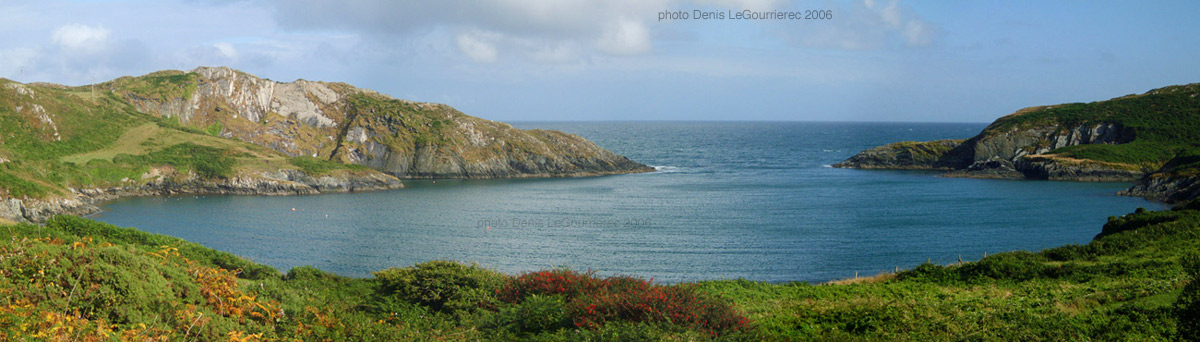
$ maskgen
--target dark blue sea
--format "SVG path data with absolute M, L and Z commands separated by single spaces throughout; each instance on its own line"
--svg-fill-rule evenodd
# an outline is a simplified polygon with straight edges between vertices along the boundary
M 1163 206 L 1145 200 L 1113 195 L 1130 184 L 941 178 L 930 172 L 839 169 L 828 167 L 864 149 L 896 141 L 965 138 L 978 133 L 986 124 L 759 122 L 541 122 L 516 124 L 521 128 L 556 129 L 579 135 L 659 170 L 655 173 L 563 179 L 406 181 L 406 189 L 378 192 L 281 197 L 237 196 L 200 196 L 137 198 L 108 203 L 96 220 L 179 237 L 285 270 L 305 264 L 349 276 L 370 276 L 370 272 L 437 259 L 458 260 L 512 273 L 557 267 L 638 276 L 668 282 L 742 278 L 772 282 L 795 281 L 819 282 L 911 267 L 930 260 L 938 264 L 977 259 L 988 253 L 1088 243 L 1110 215 L 1122 215 L 1140 207 L 1157 210 Z

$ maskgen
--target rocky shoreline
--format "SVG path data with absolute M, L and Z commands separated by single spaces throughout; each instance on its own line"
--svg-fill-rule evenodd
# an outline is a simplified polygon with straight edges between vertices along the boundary
M 943 140 L 928 142 L 905 142 L 890 144 L 866 150 L 831 166 L 840 168 L 944 171 L 942 177 L 993 179 L 1020 179 L 1097 182 L 1137 182 L 1131 188 L 1118 192 L 1119 195 L 1141 197 L 1166 203 L 1179 203 L 1200 197 L 1200 176 L 1179 176 L 1169 172 L 1131 168 L 1127 165 L 1066 158 L 1041 154 L 1051 150 L 1053 146 L 1072 146 L 1092 141 L 1102 129 L 1080 129 L 1085 139 L 1066 138 L 1050 134 L 1035 140 L 1026 134 L 1032 131 L 1052 132 L 1061 130 L 1050 128 L 1019 132 L 1024 136 L 1004 135 L 984 137 L 980 135 L 966 140 Z M 1066 143 L 1048 145 L 1044 142 L 1056 140 Z M 998 153 L 998 151 L 1014 151 L 1009 153 Z
M 67 196 L 42 199 L 10 199 L 0 198 L 0 219 L 17 222 L 40 223 L 56 215 L 90 215 L 100 211 L 99 204 L 127 197 L 143 197 L 185 195 L 227 195 L 280 196 L 373 191 L 399 189 L 404 187 L 400 178 L 380 172 L 345 172 L 334 175 L 313 176 L 299 170 L 288 169 L 252 174 L 245 174 L 225 179 L 205 180 L 193 174 L 177 175 L 169 168 L 158 168 L 147 174 L 152 180 L 141 184 L 89 189 L 69 189 L 72 193 Z M 511 178 L 589 177 L 632 173 L 653 172 L 654 168 L 640 168 L 630 171 L 594 171 L 553 174 L 498 175 L 494 177 L 472 177 L 470 179 Z M 406 177 L 403 179 L 420 179 L 417 177 Z
M 218 180 L 204 180 L 194 174 L 161 176 L 142 184 L 90 189 L 72 189 L 69 196 L 41 199 L 0 199 L 0 218 L 18 222 L 40 223 L 55 215 L 89 215 L 100 211 L 99 204 L 125 197 L 139 197 L 181 195 L 265 195 L 272 196 L 384 190 L 403 188 L 403 183 L 395 177 L 375 172 L 360 174 L 347 172 L 335 175 L 312 176 L 298 170 L 283 170 L 253 174 L 246 174 Z

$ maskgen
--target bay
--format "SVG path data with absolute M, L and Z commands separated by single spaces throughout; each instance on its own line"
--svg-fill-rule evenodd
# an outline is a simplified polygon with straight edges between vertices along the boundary
M 668 282 L 740 278 L 773 282 L 796 281 L 818 282 L 910 267 L 928 261 L 947 263 L 1010 250 L 1037 250 L 1073 243 L 1088 243 L 1110 215 L 1122 215 L 1139 207 L 1162 209 L 1160 204 L 1113 194 L 1130 184 L 943 178 L 932 172 L 837 169 L 828 166 L 867 148 L 897 141 L 966 138 L 978 133 L 986 124 L 771 122 L 525 122 L 515 127 L 556 129 L 580 135 L 608 149 L 659 169 L 652 173 L 582 178 L 495 180 L 406 181 L 406 189 L 377 192 L 280 197 L 252 196 L 193 196 L 134 198 L 108 203 L 96 220 L 179 237 L 285 270 L 304 264 L 349 276 L 370 276 L 370 272 L 437 259 L 462 261 L 513 273 L 556 267 L 638 276 Z

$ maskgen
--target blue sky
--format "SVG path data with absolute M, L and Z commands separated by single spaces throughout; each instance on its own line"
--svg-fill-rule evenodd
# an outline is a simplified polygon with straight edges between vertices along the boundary
M 1200 26 L 1194 20 L 1200 9 L 1197 1 L 922 1 L 642 0 L 590 1 L 577 0 L 397 1 L 334 0 L 52 1 L 18 2 L 0 0 L 0 76 L 24 82 L 43 81 L 77 85 L 160 70 L 223 65 L 282 82 L 298 79 L 345 82 L 401 98 L 450 104 L 470 115 L 501 121 L 560 120 L 775 120 L 987 122 L 1026 106 L 1101 100 L 1168 85 L 1200 82 Z M 661 11 L 830 10 L 831 20 L 657 20 Z

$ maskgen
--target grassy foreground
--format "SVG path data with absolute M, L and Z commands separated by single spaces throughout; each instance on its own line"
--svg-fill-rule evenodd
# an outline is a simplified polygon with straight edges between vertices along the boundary
M 630 277 L 600 277 L 589 273 L 558 269 L 512 276 L 452 262 L 437 261 L 377 272 L 373 278 L 345 278 L 309 267 L 295 268 L 286 273 L 176 238 L 66 216 L 54 218 L 44 226 L 24 224 L 0 226 L 0 340 L 108 341 L 125 340 L 183 341 L 506 340 L 582 341 L 619 340 L 1166 340 L 1193 339 L 1200 335 L 1200 283 L 1190 282 L 1200 271 L 1195 252 L 1200 250 L 1200 201 L 1172 211 L 1142 212 L 1112 218 L 1095 240 L 1085 245 L 1070 245 L 1039 252 L 1010 252 L 959 265 L 921 265 L 913 269 L 840 285 L 778 284 L 737 280 L 661 285 Z

